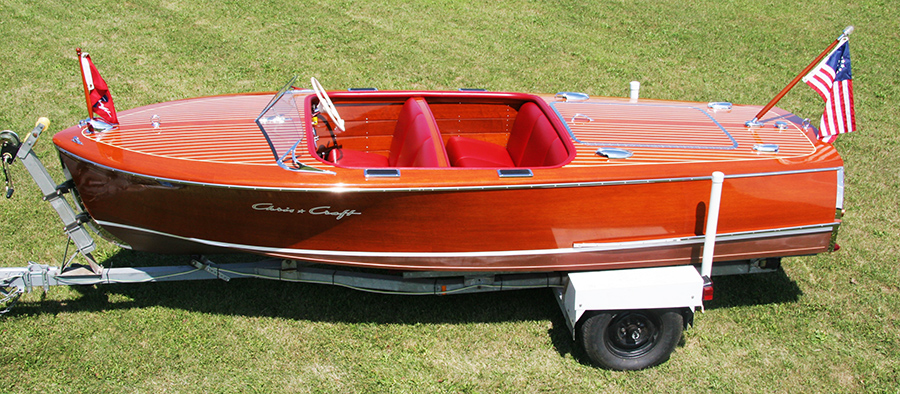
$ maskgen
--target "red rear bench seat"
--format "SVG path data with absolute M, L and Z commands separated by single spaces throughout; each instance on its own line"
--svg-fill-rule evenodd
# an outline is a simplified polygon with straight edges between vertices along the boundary
M 536 104 L 532 102 L 526 102 L 519 110 L 509 136 L 509 140 L 506 147 L 487 142 L 464 137 L 453 137 L 449 139 L 446 148 L 450 160 L 450 164 L 454 167 L 537 167 L 560 165 L 568 158 L 569 154 L 564 144 L 548 119 Z
M 434 117 L 426 101 L 421 97 L 412 97 L 405 102 L 400 112 L 392 139 L 389 156 L 387 157 L 373 153 L 344 149 L 334 149 L 329 158 L 334 163 L 342 166 L 351 167 L 379 168 L 390 167 L 449 167 L 449 161 Z

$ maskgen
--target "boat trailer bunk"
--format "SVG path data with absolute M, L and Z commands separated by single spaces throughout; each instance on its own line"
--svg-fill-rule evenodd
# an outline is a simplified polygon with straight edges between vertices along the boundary
M 217 264 L 202 256 L 194 256 L 189 264 L 176 266 L 103 268 L 91 254 L 97 248 L 86 226 L 91 226 L 89 214 L 80 209 L 75 211 L 64 196 L 72 190 L 71 177 L 64 167 L 65 182 L 57 185 L 34 153 L 33 147 L 39 136 L 50 124 L 42 117 L 23 143 L 12 131 L 0 132 L 4 172 L 7 176 L 7 199 L 12 193 L 6 167 L 18 158 L 38 185 L 44 196 L 62 219 L 67 235 L 77 250 L 58 267 L 30 262 L 26 267 L 0 268 L 0 314 L 10 311 L 20 296 L 37 288 L 48 290 L 50 286 L 70 286 L 220 279 L 256 278 L 295 282 L 336 285 L 358 290 L 389 294 L 416 295 L 443 295 L 541 288 L 552 288 L 574 341 L 594 364 L 608 369 L 635 370 L 659 364 L 667 360 L 682 335 L 682 330 L 693 324 L 693 314 L 712 298 L 712 276 L 777 271 L 780 259 L 762 259 L 712 264 L 724 174 L 713 172 L 701 266 L 688 265 L 581 272 L 508 273 L 419 272 L 389 273 L 352 270 L 288 260 L 269 259 L 251 263 Z M 80 254 L 88 265 L 76 264 L 72 261 Z

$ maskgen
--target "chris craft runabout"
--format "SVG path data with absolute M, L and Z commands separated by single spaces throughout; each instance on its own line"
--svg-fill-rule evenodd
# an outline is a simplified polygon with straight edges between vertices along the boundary
M 237 251 L 317 262 L 399 270 L 498 271 L 572 271 L 698 263 L 712 171 L 726 173 L 715 259 L 721 261 L 811 254 L 829 251 L 841 220 L 843 163 L 835 148 L 816 139 L 816 130 L 788 111 L 773 109 L 764 126 L 745 126 L 759 106 L 591 97 L 570 93 L 551 95 L 474 91 L 352 91 L 327 93 L 313 80 L 314 90 L 297 89 L 290 84 L 276 94 L 242 94 L 179 100 L 119 112 L 117 126 L 104 129 L 80 125 L 63 130 L 53 138 L 81 201 L 96 223 L 134 250 L 165 253 L 199 253 Z
M 121 242 L 134 250 L 164 253 L 248 252 L 296 260 L 396 270 L 457 271 L 575 271 L 691 264 L 699 262 L 712 173 L 717 170 L 726 174 L 714 259 L 724 261 L 813 254 L 832 250 L 841 218 L 844 165 L 837 151 L 806 121 L 773 105 L 799 78 L 766 107 L 710 103 L 591 97 L 570 91 L 552 95 L 478 91 L 382 91 L 363 89 L 327 93 L 313 77 L 311 89 L 295 88 L 292 81 L 277 93 L 240 94 L 180 100 L 132 109 L 116 114 L 109 91 L 87 54 L 80 54 L 89 113 L 99 116 L 62 131 L 53 137 L 78 199 L 93 220 Z M 837 44 L 836 40 L 804 73 Z

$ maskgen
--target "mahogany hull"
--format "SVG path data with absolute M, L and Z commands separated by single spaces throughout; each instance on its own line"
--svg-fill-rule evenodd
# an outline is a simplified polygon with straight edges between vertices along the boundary
M 705 104 L 646 100 L 636 103 L 618 99 L 597 99 L 573 103 L 518 93 L 394 92 L 332 94 L 348 125 L 346 130 L 335 132 L 314 109 L 315 96 L 298 91 L 290 107 L 272 115 L 258 115 L 269 95 L 232 95 L 163 103 L 121 112 L 119 128 L 94 134 L 75 126 L 59 133 L 53 138 L 85 209 L 100 226 L 136 250 L 160 253 L 204 253 L 236 251 L 314 262 L 396 270 L 441 271 L 574 271 L 700 263 L 713 170 L 725 173 L 715 258 L 720 261 L 814 254 L 829 251 L 840 223 L 843 189 L 843 161 L 832 146 L 815 141 L 813 129 L 803 128 L 798 117 L 777 108 L 771 112 L 787 126 L 749 129 L 743 125 L 759 108 L 743 105 L 722 113 L 705 108 Z M 369 167 L 331 162 L 319 151 L 333 142 L 364 162 L 387 162 L 398 149 L 392 130 L 401 126 L 407 98 L 415 96 L 422 115 L 433 122 L 428 130 L 438 155 L 455 138 L 480 146 L 514 144 L 518 111 L 529 107 L 555 139 L 560 161 L 517 167 L 514 177 L 505 177 L 500 168 L 446 166 L 448 162 L 417 168 L 390 168 L 389 177 L 370 177 Z M 630 150 L 634 155 L 627 159 L 608 158 L 595 152 L 605 145 Z M 259 130 L 287 125 L 294 138 L 276 138 Z M 774 154 L 757 151 L 758 145 L 780 145 Z M 148 124 L 151 117 L 162 120 L 162 128 Z
M 229 187 L 154 179 L 104 168 L 63 153 L 62 157 L 90 214 L 102 227 L 137 250 L 161 253 L 200 253 L 240 251 L 308 261 L 399 270 L 494 271 L 571 271 L 699 263 L 711 182 L 709 177 L 632 179 L 626 181 L 566 184 L 457 188 L 422 190 L 412 188 L 340 190 L 325 188 L 272 189 Z M 838 168 L 795 173 L 745 174 L 725 180 L 715 259 L 721 261 L 821 253 L 827 251 L 839 221 L 834 220 Z

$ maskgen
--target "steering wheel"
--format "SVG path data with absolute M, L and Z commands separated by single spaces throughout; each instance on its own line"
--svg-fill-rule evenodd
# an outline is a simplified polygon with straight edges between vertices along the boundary
M 321 106 L 324 110 L 332 119 L 339 130 L 344 131 L 344 122 L 338 113 L 333 103 L 327 93 L 319 82 L 314 76 L 311 79 L 312 88 L 319 99 Z

